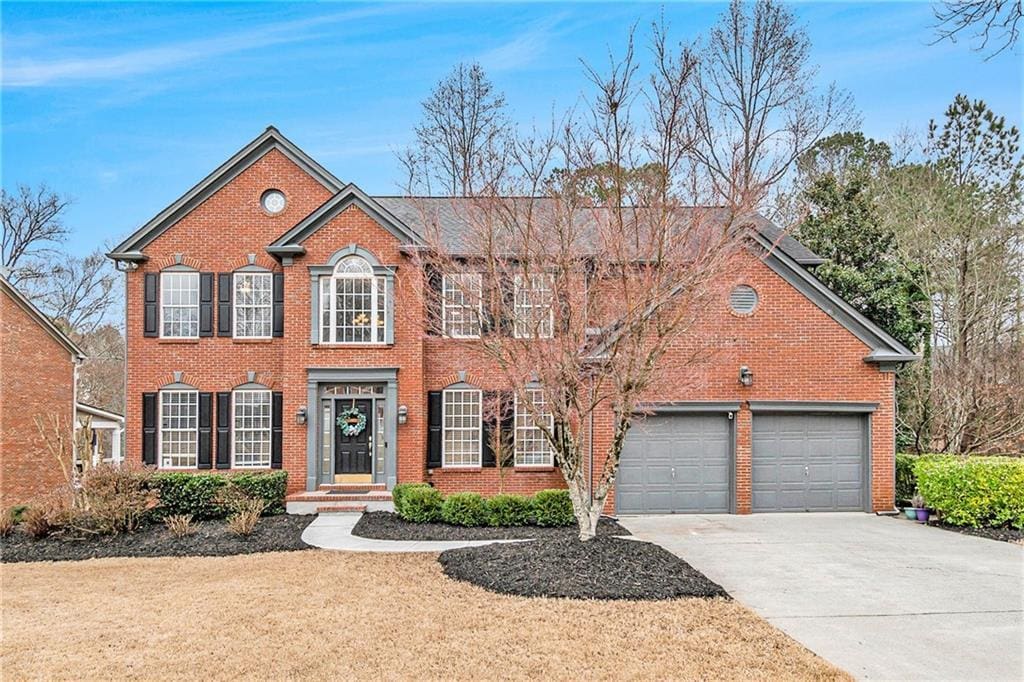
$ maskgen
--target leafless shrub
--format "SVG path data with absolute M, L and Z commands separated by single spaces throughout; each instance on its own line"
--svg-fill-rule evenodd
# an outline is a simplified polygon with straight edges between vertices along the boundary
M 193 516 L 189 514 L 183 515 L 171 515 L 164 518 L 164 524 L 168 531 L 176 537 L 180 538 L 195 532 L 199 524 L 193 522 Z
M 6 537 L 12 533 L 16 526 L 16 521 L 14 511 L 13 509 L 9 508 L 0 513 L 0 537 Z
M 235 511 L 227 520 L 229 528 L 236 534 L 243 537 L 248 536 L 252 533 L 259 521 L 262 514 L 266 507 L 266 502 L 258 498 L 247 498 L 245 501 L 239 502 L 234 506 Z

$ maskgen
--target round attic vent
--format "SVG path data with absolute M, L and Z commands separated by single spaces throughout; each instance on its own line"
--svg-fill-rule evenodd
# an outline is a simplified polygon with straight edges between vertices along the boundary
M 264 210 L 271 214 L 276 214 L 281 212 L 286 207 L 286 200 L 284 195 L 280 190 L 270 189 L 263 193 L 261 200 L 261 204 Z
M 751 287 L 747 285 L 738 285 L 731 291 L 729 299 L 731 308 L 735 313 L 742 314 L 751 314 L 755 309 L 758 302 L 758 296 L 755 290 Z

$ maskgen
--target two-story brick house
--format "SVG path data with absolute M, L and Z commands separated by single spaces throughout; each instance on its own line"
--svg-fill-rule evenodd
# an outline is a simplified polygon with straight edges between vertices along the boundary
M 326 492 L 350 483 L 384 492 L 397 482 L 429 481 L 443 490 L 497 491 L 500 476 L 482 437 L 482 392 L 492 389 L 489 372 L 467 348 L 456 305 L 444 334 L 428 334 L 421 280 L 408 255 L 423 243 L 418 210 L 407 197 L 370 197 L 353 184 L 344 184 L 271 127 L 124 241 L 110 255 L 127 272 L 127 458 L 169 470 L 283 468 L 289 472 L 289 491 L 316 506 L 336 498 Z M 666 381 L 649 402 L 651 413 L 628 437 L 614 502 L 619 512 L 735 512 L 818 509 L 871 510 L 893 506 L 894 369 L 915 355 L 819 283 L 808 269 L 821 259 L 765 221 L 755 224 L 738 286 L 698 325 L 702 340 L 714 339 L 719 350 L 695 369 L 666 356 L 663 373 L 688 372 L 687 381 Z M 563 485 L 549 452 L 525 418 L 516 421 L 514 468 L 501 474 L 502 490 L 521 493 Z M 597 419 L 592 441 L 599 447 L 610 435 L 610 426 Z M 457 235 L 458 224 L 441 227 Z

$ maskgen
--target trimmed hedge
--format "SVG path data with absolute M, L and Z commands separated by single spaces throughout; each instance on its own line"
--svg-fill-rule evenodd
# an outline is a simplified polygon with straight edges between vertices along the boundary
M 442 503 L 441 512 L 441 520 L 452 525 L 467 526 L 480 526 L 487 525 L 489 517 L 488 504 L 480 494 L 473 492 L 459 492 L 447 496 Z
M 443 500 L 443 496 L 440 491 L 428 485 L 410 486 L 401 494 L 402 504 L 399 516 L 405 520 L 415 523 L 426 523 L 440 520 Z
M 488 514 L 487 521 L 489 525 L 497 527 L 504 526 L 525 526 L 531 523 L 533 515 L 533 504 L 531 499 L 523 495 L 499 494 L 487 500 L 487 508 Z
M 537 526 L 569 526 L 576 522 L 571 501 L 568 490 L 558 489 L 538 491 L 533 497 L 534 517 Z
M 929 507 L 939 512 L 942 521 L 954 525 L 978 527 L 997 527 L 1007 525 L 1017 528 L 1024 528 L 1024 459 L 1003 457 L 921 456 L 914 464 L 917 486 Z
M 287 472 L 283 471 L 222 474 L 215 473 L 197 474 L 186 472 L 159 472 L 153 475 L 151 484 L 159 490 L 160 504 L 156 511 L 157 516 L 190 515 L 196 520 L 224 518 L 228 512 L 219 501 L 221 492 L 227 485 L 248 496 L 262 498 L 267 504 L 266 514 L 275 514 L 283 512 L 287 481 Z
M 406 491 L 416 488 L 431 487 L 428 483 L 399 483 L 394 486 L 391 492 L 393 504 L 395 512 L 401 515 L 402 511 L 402 505 Z

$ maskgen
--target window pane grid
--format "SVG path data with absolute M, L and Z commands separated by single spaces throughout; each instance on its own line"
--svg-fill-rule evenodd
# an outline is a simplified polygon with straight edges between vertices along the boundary
M 160 391 L 161 413 L 160 436 L 160 467 L 165 468 L 193 468 L 197 466 L 198 430 L 198 393 L 194 391 Z
M 442 285 L 442 312 L 445 334 L 454 338 L 471 338 L 480 336 L 481 328 L 482 278 L 480 274 L 463 273 L 444 275 Z
M 271 392 L 263 390 L 242 390 L 233 392 L 233 409 L 234 417 L 233 442 L 234 466 L 240 468 L 269 467 L 271 462 Z
M 551 466 L 553 462 L 553 449 L 526 406 L 522 406 L 517 396 L 515 408 L 515 466 Z M 543 391 L 539 389 L 529 389 L 525 392 L 537 411 L 539 419 L 546 423 L 548 430 L 553 429 L 554 419 L 548 408 Z
M 449 467 L 470 466 L 481 466 L 481 456 L 482 422 L 481 418 L 482 396 L 480 390 L 446 390 L 443 395 L 443 466 Z
M 366 260 L 358 256 L 350 256 L 339 262 L 332 276 L 321 279 L 320 339 L 325 343 L 384 343 L 386 339 L 386 317 L 388 290 L 386 277 L 373 275 L 373 269 Z
M 197 338 L 199 334 L 199 274 L 194 272 L 171 272 L 161 274 L 161 296 L 162 336 L 170 338 Z
M 516 275 L 514 283 L 514 316 L 515 320 L 514 333 L 517 338 L 527 338 L 535 335 L 541 338 L 550 338 L 553 334 L 553 276 L 548 273 L 525 275 Z
M 272 273 L 235 273 L 234 278 L 234 286 L 235 336 L 239 338 L 269 338 L 272 334 Z

